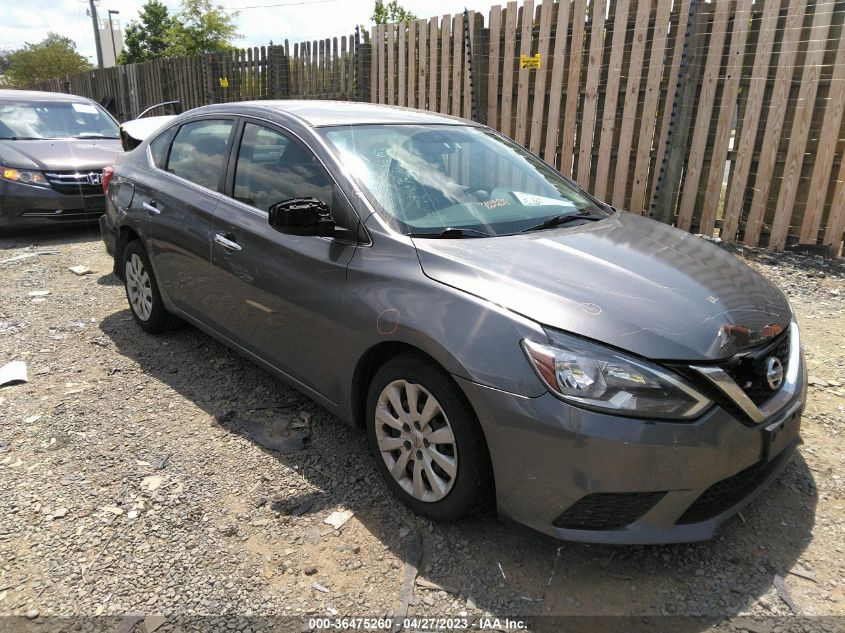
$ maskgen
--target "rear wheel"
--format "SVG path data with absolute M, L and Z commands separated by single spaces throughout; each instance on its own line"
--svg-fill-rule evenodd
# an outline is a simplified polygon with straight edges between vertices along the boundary
M 436 520 L 453 520 L 467 517 L 489 504 L 492 480 L 485 442 L 474 413 L 451 378 L 430 360 L 418 354 L 407 354 L 392 359 L 379 369 L 371 382 L 367 405 L 367 425 L 369 444 L 380 472 L 395 495 L 420 515 Z
M 140 241 L 136 240 L 129 243 L 124 251 L 123 262 L 126 295 L 134 318 L 139 325 L 146 331 L 153 333 L 159 333 L 177 326 L 181 321 L 174 315 L 167 311 L 163 304 L 156 280 L 146 251 Z

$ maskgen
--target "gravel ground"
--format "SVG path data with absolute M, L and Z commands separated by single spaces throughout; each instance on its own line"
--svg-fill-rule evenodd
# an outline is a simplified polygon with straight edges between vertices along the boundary
M 845 264 L 739 248 L 736 253 L 787 291 L 801 323 L 811 376 L 810 398 L 804 420 L 804 446 L 776 483 L 710 542 L 680 546 L 614 547 L 562 543 L 490 517 L 460 524 L 434 524 L 413 515 L 390 496 L 372 464 L 361 433 L 190 326 L 162 337 L 146 335 L 132 322 L 123 292 L 97 235 L 89 230 L 0 238 L 0 364 L 23 359 L 28 365 L 30 383 L 0 389 L 0 615 L 0 630 L 86 629 L 114 622 L 125 630 L 177 630 L 157 617 L 223 616 L 190 620 L 196 630 L 257 630 L 282 624 L 299 632 L 301 622 L 264 616 L 300 616 L 393 615 L 399 610 L 407 567 L 420 559 L 409 614 L 467 617 L 478 626 L 485 615 L 530 617 L 536 630 L 558 630 L 559 623 L 536 616 L 638 616 L 623 629 L 635 630 L 633 623 L 675 622 L 672 630 L 833 631 L 845 629 L 845 523 L 842 443 L 845 415 Z M 273 421 L 285 452 L 265 449 L 253 431 Z M 338 530 L 323 522 L 333 511 L 350 509 L 355 515 Z M 130 619 L 57 620 L 47 616 L 126 616 Z M 78 277 L 67 270 L 72 264 L 90 267 L 94 273 Z M 669 615 L 702 616 L 680 621 L 642 618 Z M 48 252 L 10 262 L 8 257 Z

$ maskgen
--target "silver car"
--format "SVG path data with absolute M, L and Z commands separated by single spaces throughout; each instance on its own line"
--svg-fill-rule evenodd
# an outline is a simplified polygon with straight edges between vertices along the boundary
M 154 334 L 187 320 L 305 393 L 342 419 L 365 430 L 377 467 L 396 496 L 420 514 L 436 520 L 456 520 L 494 504 L 499 514 L 561 539 L 616 543 L 682 542 L 705 539 L 776 477 L 795 451 L 806 393 L 805 366 L 793 313 L 783 293 L 727 252 L 695 236 L 602 203 L 534 155 L 487 127 L 460 119 L 407 109 L 353 103 L 266 101 L 200 107 L 175 118 L 106 170 L 107 212 L 101 221 L 102 235 L 139 327 Z

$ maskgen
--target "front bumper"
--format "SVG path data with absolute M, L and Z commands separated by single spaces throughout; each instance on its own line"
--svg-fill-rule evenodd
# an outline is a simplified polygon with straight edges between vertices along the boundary
M 0 179 L 0 228 L 11 229 L 50 226 L 86 224 L 95 225 L 98 219 L 105 212 L 105 197 L 101 194 L 91 194 L 87 195 L 77 194 L 70 195 L 61 193 L 49 187 L 22 184 Z
M 774 415 L 757 425 L 748 426 L 717 405 L 692 423 L 655 422 L 601 414 L 567 405 L 548 393 L 536 398 L 522 397 L 456 378 L 478 415 L 487 440 L 494 473 L 499 515 L 561 539 L 597 543 L 634 544 L 691 542 L 712 538 L 719 525 L 746 505 L 785 468 L 800 441 L 800 422 L 806 396 L 806 370 L 800 354 L 800 383 L 793 397 Z M 778 430 L 777 438 L 772 440 L 772 429 Z

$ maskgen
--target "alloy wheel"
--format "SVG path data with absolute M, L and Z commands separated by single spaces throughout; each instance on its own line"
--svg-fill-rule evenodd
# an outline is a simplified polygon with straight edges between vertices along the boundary
M 133 253 L 125 263 L 125 270 L 127 294 L 133 310 L 138 318 L 143 321 L 148 321 L 152 313 L 153 301 L 153 295 L 150 278 L 141 259 L 137 254 Z
M 383 389 L 378 399 L 375 414 L 375 434 L 380 453 L 391 475 L 406 492 L 416 499 L 427 502 L 435 502 L 444 498 L 450 491 L 456 479 L 458 464 L 457 444 L 449 420 L 437 399 L 421 385 L 403 380 L 394 380 Z

